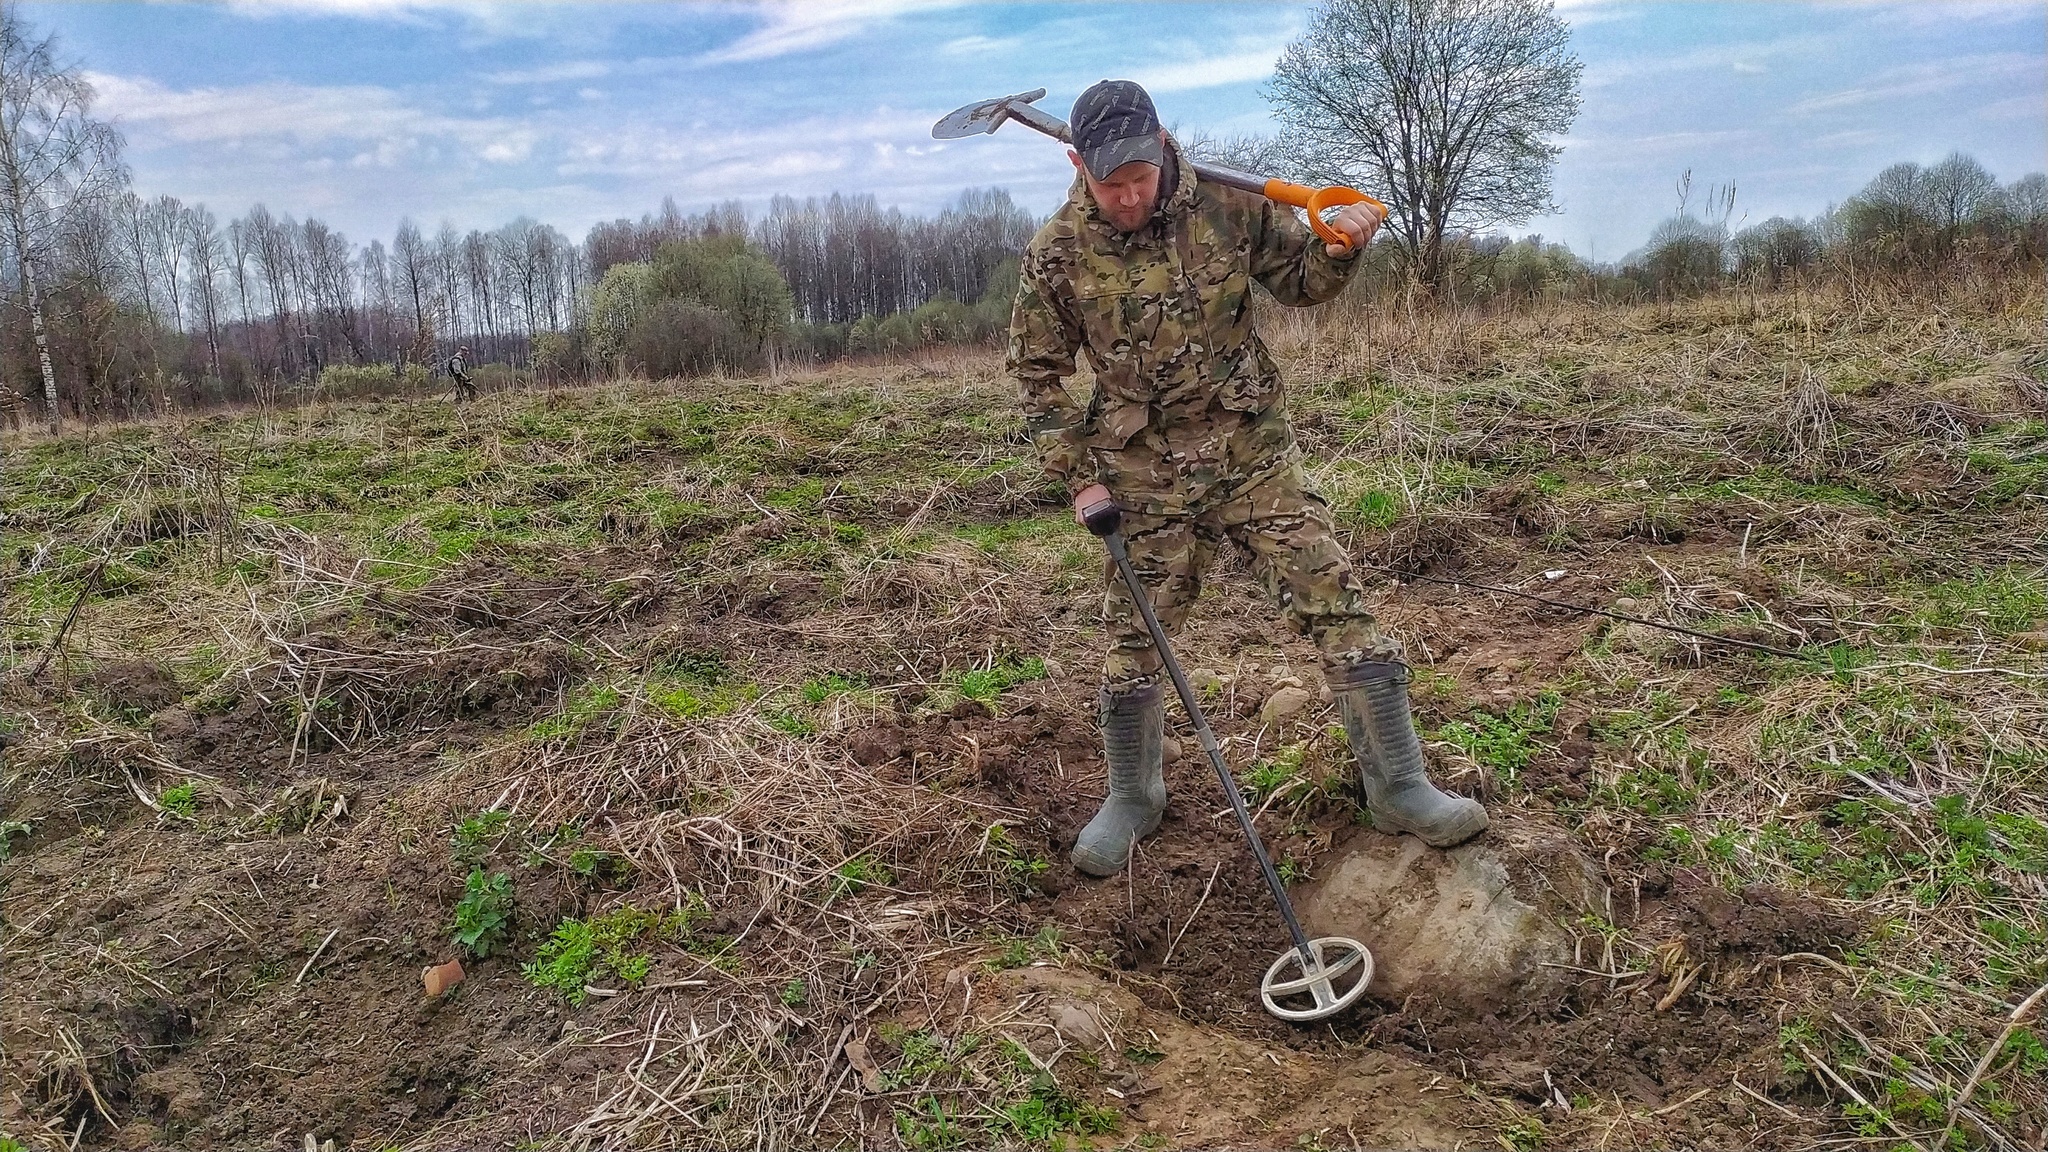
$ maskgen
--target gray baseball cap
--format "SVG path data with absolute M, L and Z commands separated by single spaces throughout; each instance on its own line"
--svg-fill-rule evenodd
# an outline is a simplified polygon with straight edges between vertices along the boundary
M 1153 103 L 1142 86 L 1129 80 L 1103 80 L 1084 91 L 1075 103 L 1068 121 L 1074 145 L 1092 177 L 1106 179 L 1123 164 L 1140 161 L 1164 167 L 1164 148 L 1159 136 L 1160 125 Z

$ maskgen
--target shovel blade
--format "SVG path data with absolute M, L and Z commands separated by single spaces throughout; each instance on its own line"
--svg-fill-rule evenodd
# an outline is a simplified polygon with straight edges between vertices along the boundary
M 1008 117 L 1013 105 L 1028 104 L 1041 98 L 1047 93 L 1042 89 L 979 102 L 962 107 L 942 118 L 933 126 L 932 136 L 937 139 L 952 139 L 995 132 Z

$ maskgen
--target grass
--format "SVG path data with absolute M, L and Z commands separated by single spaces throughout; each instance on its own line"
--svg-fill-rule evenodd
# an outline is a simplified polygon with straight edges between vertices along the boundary
M 890 869 L 869 855 L 858 855 L 843 862 L 831 873 L 828 884 L 828 900 L 855 895 L 872 886 L 887 886 L 894 883 L 896 878 Z
M 987 667 L 959 673 L 949 678 L 950 684 L 960 697 L 993 706 L 1002 693 L 1022 683 L 1044 679 L 1048 675 L 1044 660 L 1038 656 L 1020 659 L 1006 659 L 993 662 Z
M 694 927 L 708 912 L 708 906 L 698 897 L 680 909 L 662 913 L 646 911 L 630 905 L 588 919 L 564 918 L 538 949 L 534 961 L 522 967 L 522 974 L 534 986 L 556 992 L 573 1005 L 583 1004 L 594 981 L 613 977 L 631 986 L 644 980 L 653 966 L 652 953 L 641 949 L 657 943 L 703 943 L 692 939 Z
M 1546 690 L 1531 701 L 1516 704 L 1501 712 L 1475 710 L 1461 719 L 1445 724 L 1436 732 L 1436 738 L 1454 745 L 1491 772 L 1503 787 L 1514 787 L 1541 747 L 1539 738 L 1551 734 L 1564 699 L 1558 691 Z
M 158 803 L 166 812 L 185 820 L 194 820 L 197 816 L 200 796 L 197 783 L 192 780 L 167 789 L 159 794 Z

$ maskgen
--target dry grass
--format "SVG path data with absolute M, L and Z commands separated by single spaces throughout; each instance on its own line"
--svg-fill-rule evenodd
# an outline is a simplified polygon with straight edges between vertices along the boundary
M 10 681 L 9 819 L 32 824 L 4 872 L 11 889 L 57 893 L 53 861 L 97 869 L 175 844 L 239 855 L 265 876 L 363 874 L 322 916 L 401 884 L 376 930 L 344 930 L 324 965 L 365 985 L 416 968 L 398 935 L 446 937 L 452 833 L 477 812 L 503 813 L 486 859 L 537 891 L 533 916 L 711 908 L 731 922 L 648 945 L 654 965 L 638 986 L 598 987 L 554 1039 L 506 1044 L 474 1106 L 379 1131 L 389 1146 L 746 1147 L 1024 1140 L 1014 1115 L 1044 1071 L 999 1042 L 959 1052 L 937 1028 L 968 969 L 1016 947 L 1025 816 L 974 791 L 981 747 L 967 734 L 918 751 L 900 774 L 857 770 L 848 748 L 879 716 L 944 714 L 968 672 L 1044 657 L 1053 678 L 1013 691 L 1085 715 L 1097 561 L 1038 485 L 992 362 L 969 355 L 909 369 L 499 397 L 457 414 L 429 403 L 345 405 L 100 431 L 59 445 L 29 440 L 6 481 L 13 576 L 3 660 L 18 670 L 47 646 L 90 563 L 110 574 L 38 684 Z M 2044 1116 L 2039 986 L 2048 981 L 2048 583 L 2041 285 L 1991 280 L 1909 298 L 1886 286 L 1606 311 L 1572 305 L 1506 317 L 1339 309 L 1269 318 L 1313 471 L 1361 558 L 1387 569 L 1469 575 L 1809 652 L 1805 661 L 1758 659 L 1624 625 L 1568 640 L 1542 679 L 1471 683 L 1447 660 L 1429 719 L 1495 715 L 1551 692 L 1562 708 L 1518 774 L 1438 731 L 1444 767 L 1494 780 L 1495 804 L 1563 829 L 1609 873 L 1615 910 L 1586 930 L 1612 971 L 1680 1006 L 1747 980 L 1779 980 L 1783 1070 L 1729 1069 L 1758 1114 L 1813 1118 L 1839 1138 L 2022 1149 Z M 89 889 L 11 919 L 0 962 L 37 997 L 6 1010 L 10 1134 L 48 1148 L 149 1128 L 137 1080 L 161 1060 L 76 1004 L 96 996 L 142 1011 L 175 1003 L 205 1029 L 275 1027 L 287 1002 L 264 965 L 312 955 L 250 903 L 188 877 L 213 910 L 154 925 L 185 942 L 250 945 L 206 974 L 165 941 L 72 922 Z M 1676 871 L 1809 894 L 1869 927 L 1855 947 L 1737 973 L 1630 930 L 1645 880 Z M 210 772 L 104 682 L 105 669 L 143 655 L 163 668 L 194 715 L 239 717 Z M 1499 643 L 1556 642 L 1569 620 L 1466 591 L 1437 599 L 1391 589 L 1384 615 L 1415 652 L 1429 653 L 1452 609 L 1479 609 Z M 1561 1139 L 1654 1145 L 1685 1111 L 1595 1102 L 1550 1123 Z M 567 844 L 624 861 L 618 882 L 591 886 L 566 873 Z M 1241 667 L 1251 649 L 1213 631 L 1190 641 L 1195 664 Z M 193 823 L 163 808 L 163 792 L 192 781 L 205 799 Z M 1590 747 L 1583 779 L 1555 775 L 1568 728 Z M 498 1004 L 530 1016 L 545 1002 L 513 987 Z M 1032 955 L 1071 965 L 1092 961 L 1044 941 Z M 1257 733 L 1232 736 L 1234 753 L 1267 754 Z

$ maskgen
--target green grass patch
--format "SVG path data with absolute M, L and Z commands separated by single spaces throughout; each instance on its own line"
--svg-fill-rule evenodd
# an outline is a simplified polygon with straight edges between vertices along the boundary
M 654 943 L 690 943 L 693 926 L 709 914 L 709 906 L 694 892 L 683 909 L 666 912 L 649 912 L 630 905 L 587 919 L 568 918 L 561 921 L 537 952 L 535 961 L 522 967 L 522 974 L 532 985 L 557 992 L 573 1004 L 583 1004 L 594 981 L 610 977 L 634 986 L 644 979 L 652 967 L 652 955 L 642 949 Z
M 158 803 L 166 812 L 186 820 L 194 820 L 197 816 L 200 796 L 197 783 L 192 780 L 164 790 L 159 794 Z
M 581 686 L 570 694 L 559 712 L 534 723 L 528 729 L 529 737 L 536 740 L 546 740 L 575 735 L 592 723 L 615 712 L 621 703 L 622 695 L 616 688 L 592 682 Z
M 986 668 L 967 671 L 949 678 L 950 685 L 959 696 L 993 706 L 1002 693 L 1022 683 L 1044 679 L 1048 674 L 1044 661 L 1036 656 L 1019 660 L 1007 659 L 996 662 Z
M 2001 637 L 2029 631 L 2048 614 L 2048 582 L 2040 573 L 2015 567 L 1983 573 L 1967 579 L 1942 582 L 1925 589 L 1925 606 L 1905 617 L 1906 622 L 1933 629 L 1984 631 Z
M 894 883 L 895 876 L 887 866 L 867 855 L 857 855 L 838 866 L 828 880 L 828 899 L 852 896 L 872 886 L 885 887 Z
M 1492 771 L 1503 786 L 1513 787 L 1540 747 L 1537 739 L 1552 732 L 1562 701 L 1561 693 L 1545 689 L 1535 700 L 1516 704 L 1499 713 L 1477 710 L 1440 728 L 1435 736 L 1460 748 L 1481 765 Z

